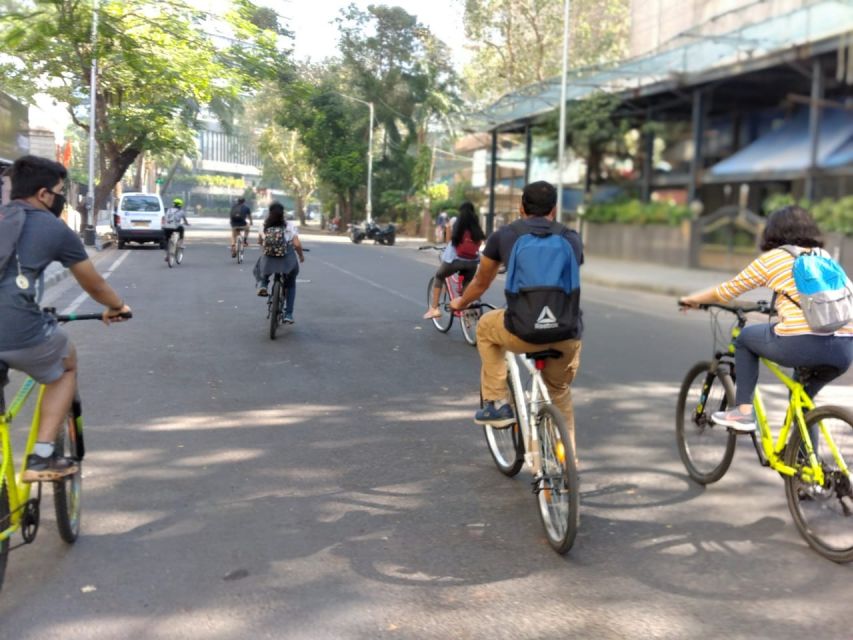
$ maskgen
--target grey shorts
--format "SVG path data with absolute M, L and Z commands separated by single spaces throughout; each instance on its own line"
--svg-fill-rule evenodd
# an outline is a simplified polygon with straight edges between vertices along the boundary
M 10 368 L 23 372 L 42 384 L 49 384 L 58 380 L 66 370 L 62 360 L 71 353 L 71 344 L 66 333 L 59 327 L 53 327 L 48 339 L 36 346 L 18 350 L 0 351 L 0 361 L 5 362 Z

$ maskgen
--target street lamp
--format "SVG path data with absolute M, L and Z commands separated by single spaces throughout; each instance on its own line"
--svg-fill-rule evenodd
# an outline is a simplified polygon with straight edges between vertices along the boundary
M 368 148 L 368 173 L 367 192 L 366 215 L 366 219 L 368 223 L 372 221 L 372 161 L 373 139 L 374 117 L 374 103 L 370 102 L 341 93 L 338 95 L 369 106 L 370 122 Z
M 557 207 L 556 218 L 558 222 L 562 222 L 563 181 L 565 154 L 566 116 L 566 104 L 568 61 L 570 29 L 569 25 L 570 11 L 570 0 L 564 0 L 563 37 L 562 64 L 561 89 L 561 96 L 559 118 L 558 163 L 558 170 Z
M 93 0 L 91 43 L 92 49 L 92 57 L 90 73 L 90 99 L 89 130 L 88 181 L 87 208 L 90 215 L 89 225 L 97 226 L 97 211 L 95 211 L 94 173 L 95 169 L 95 138 L 96 116 L 96 93 L 97 71 L 97 56 L 96 52 L 98 25 L 98 0 Z

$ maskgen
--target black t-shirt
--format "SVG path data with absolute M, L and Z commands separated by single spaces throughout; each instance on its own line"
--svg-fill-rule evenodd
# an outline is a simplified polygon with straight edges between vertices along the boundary
M 482 255 L 499 262 L 506 266 L 508 262 L 514 244 L 518 237 L 516 233 L 509 225 L 505 225 L 493 232 L 486 241 Z M 579 233 L 564 226 L 563 236 L 568 240 L 574 251 L 579 265 L 583 264 L 583 248 Z M 532 216 L 525 219 L 525 223 L 533 230 L 541 229 L 545 230 L 550 228 L 552 222 L 544 217 Z
M 247 226 L 247 217 L 250 215 L 251 211 L 247 205 L 243 204 L 238 204 L 231 208 L 230 217 L 232 226 Z

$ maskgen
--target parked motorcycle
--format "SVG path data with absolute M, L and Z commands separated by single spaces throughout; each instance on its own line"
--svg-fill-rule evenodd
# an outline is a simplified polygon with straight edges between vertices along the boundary
M 361 243 L 363 239 L 372 239 L 376 243 L 388 245 L 394 245 L 396 238 L 396 229 L 394 225 L 390 223 L 384 226 L 380 226 L 375 222 L 366 222 L 362 225 L 353 225 L 351 231 L 351 239 L 353 243 L 357 244 Z

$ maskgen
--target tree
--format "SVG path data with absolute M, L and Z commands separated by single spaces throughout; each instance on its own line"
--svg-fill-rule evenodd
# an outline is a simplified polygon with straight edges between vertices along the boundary
M 296 212 L 301 224 L 305 225 L 305 205 L 317 187 L 317 173 L 310 161 L 310 155 L 306 147 L 302 144 L 296 131 L 286 130 L 275 124 L 270 124 L 259 135 L 259 149 L 262 153 L 266 171 L 276 175 L 295 200 Z
M 139 155 L 145 152 L 195 152 L 195 122 L 201 108 L 208 107 L 219 113 L 237 110 L 243 93 L 257 86 L 263 79 L 277 75 L 287 59 L 279 50 L 278 39 L 285 32 L 277 27 L 267 10 L 257 8 L 250 0 L 234 0 L 224 19 L 234 37 L 226 42 L 205 33 L 207 15 L 177 0 L 153 3 L 145 0 L 100 0 L 97 45 L 91 45 L 92 4 L 81 0 L 34 0 L 0 17 L 0 48 L 17 60 L 1 69 L 27 97 L 40 90 L 66 106 L 77 126 L 88 133 L 89 74 L 93 57 L 97 58 L 99 70 L 95 116 L 99 166 L 95 195 L 95 210 L 104 208 L 110 193 Z
M 560 75 L 562 68 L 562 49 L 564 0 L 465 0 L 464 26 L 474 54 L 464 73 L 473 101 L 481 104 L 490 103 L 505 93 Z M 616 61 L 625 55 L 630 21 L 628 0 L 571 0 L 569 65 L 572 69 Z

